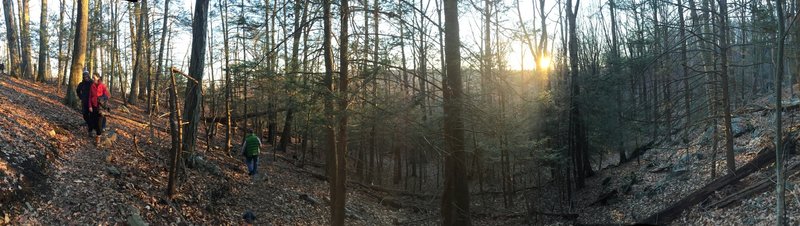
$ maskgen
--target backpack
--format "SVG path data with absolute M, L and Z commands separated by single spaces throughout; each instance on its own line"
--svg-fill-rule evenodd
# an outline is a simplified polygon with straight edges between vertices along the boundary
M 254 134 L 249 134 L 245 139 L 245 154 L 248 156 L 257 156 L 260 152 L 260 147 L 258 137 Z
M 108 110 L 110 110 L 109 102 L 109 98 L 107 96 L 103 95 L 103 96 L 98 97 L 98 103 L 101 108 Z

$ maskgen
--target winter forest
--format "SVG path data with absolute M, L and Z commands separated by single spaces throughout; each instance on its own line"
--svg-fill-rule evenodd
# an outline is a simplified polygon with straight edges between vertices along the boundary
M 0 23 L 0 225 L 608 225 L 800 225 L 800 159 L 794 156 L 800 136 L 800 2 L 789 0 L 161 0 L 1 0 L 3 13 Z

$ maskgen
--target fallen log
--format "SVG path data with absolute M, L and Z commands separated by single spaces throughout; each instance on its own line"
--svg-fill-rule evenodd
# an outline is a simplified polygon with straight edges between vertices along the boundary
M 742 108 L 736 111 L 737 116 L 738 115 L 743 114 L 747 114 L 762 111 L 773 110 L 777 107 L 773 104 L 769 104 L 765 106 L 755 105 L 751 105 L 744 108 Z M 783 101 L 781 107 L 783 111 L 794 111 L 800 109 L 800 101 L 799 101 L 793 100 L 795 101 Z
M 775 186 L 774 178 L 769 177 L 763 179 L 758 182 L 735 193 L 727 196 L 706 206 L 709 208 L 721 208 L 753 195 L 762 193 L 767 191 Z M 786 175 L 796 175 L 800 170 L 800 164 L 794 164 L 793 166 L 788 168 Z
M 696 190 L 682 199 L 644 219 L 639 221 L 639 223 L 661 225 L 665 225 L 680 215 L 685 210 L 707 199 L 714 192 L 726 186 L 734 183 L 745 177 L 774 162 L 776 157 L 773 147 L 767 147 L 758 152 L 756 157 L 733 172 L 718 178 L 701 188 Z M 795 135 L 787 136 L 794 139 Z

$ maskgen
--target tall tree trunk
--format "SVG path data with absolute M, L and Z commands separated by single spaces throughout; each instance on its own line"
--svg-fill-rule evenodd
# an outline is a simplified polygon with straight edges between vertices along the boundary
M 139 58 L 139 68 L 140 66 L 138 77 L 139 84 L 138 85 L 139 90 L 138 93 L 138 99 L 143 100 L 147 100 L 149 97 L 150 74 L 150 69 L 149 65 L 151 64 L 150 57 L 150 47 L 149 43 L 150 35 L 149 28 L 150 24 L 149 17 L 149 7 L 148 0 L 143 0 L 141 3 L 141 11 L 139 33 L 137 42 L 141 42 L 142 47 L 140 51 L 136 53 Z M 144 112 L 150 112 L 149 100 Z
M 143 41 L 144 43 L 144 64 L 142 64 L 144 73 L 144 91 L 139 94 L 144 96 L 147 102 L 146 106 L 145 111 L 148 115 L 152 115 L 153 109 L 154 108 L 152 91 L 153 87 L 152 76 L 152 67 L 151 65 L 153 62 L 151 58 L 152 54 L 152 50 L 150 41 L 153 35 L 152 35 L 150 27 L 155 22 L 149 20 L 149 7 L 145 6 L 144 14 L 145 20 L 145 37 Z
M 176 194 L 178 165 L 180 165 L 180 160 L 182 151 L 181 142 L 182 129 L 180 125 L 182 124 L 180 109 L 179 109 L 177 101 L 177 93 L 175 76 L 171 69 L 170 78 L 171 78 L 170 89 L 170 100 L 169 104 L 170 110 L 171 148 L 170 167 L 168 182 L 167 195 L 172 200 Z
M 47 29 L 47 0 L 42 0 L 41 10 L 40 25 L 39 33 L 40 41 L 39 49 L 37 77 L 37 81 L 44 81 L 50 76 L 49 63 L 49 57 L 47 53 L 49 52 L 48 41 L 49 35 Z
M 59 9 L 60 7 L 57 32 L 58 30 L 58 71 L 56 84 L 60 86 L 61 85 L 65 85 L 65 73 L 66 69 L 64 68 L 66 64 L 64 62 L 68 59 L 64 55 L 63 50 L 65 33 L 66 29 L 63 24 L 64 23 L 65 5 L 65 0 L 59 0 L 60 4 Z
M 380 5 L 378 0 L 373 0 L 373 29 L 374 43 L 372 76 L 372 83 L 373 83 L 371 92 L 372 94 L 373 100 L 377 100 L 378 81 L 377 77 L 381 72 L 378 64 L 379 60 L 379 49 L 380 45 L 379 32 L 380 16 L 379 18 Z M 367 183 L 372 183 L 375 177 L 381 177 L 382 175 L 374 173 L 381 171 L 376 170 L 377 158 L 382 158 L 382 155 L 377 154 L 376 143 L 377 136 L 376 131 L 376 121 L 377 117 L 373 117 L 373 121 L 370 127 L 369 149 L 370 155 L 369 160 L 368 179 Z M 378 104 L 372 104 L 375 109 Z
M 727 0 L 719 0 L 720 15 L 719 22 L 721 23 L 721 27 L 719 35 L 720 39 L 720 55 L 721 68 L 720 75 L 722 86 L 722 100 L 724 127 L 727 166 L 729 173 L 733 173 L 736 169 L 735 162 L 735 154 L 733 148 L 733 137 L 731 125 L 731 112 L 729 88 L 728 80 L 729 76 L 728 62 L 730 49 L 728 37 L 729 33 L 728 11 L 727 4 Z
M 75 92 L 78 84 L 82 79 L 82 73 L 85 61 L 87 44 L 88 20 L 88 0 L 78 0 L 79 5 L 77 17 L 76 16 L 74 46 L 72 57 L 72 63 L 70 71 L 70 77 L 66 92 L 65 105 L 77 108 L 80 106 L 77 96 Z
M 16 28 L 17 28 L 15 21 L 14 11 L 11 7 L 11 0 L 3 0 L 3 5 L 5 17 L 6 26 L 6 33 L 8 44 L 10 63 L 8 66 L 9 73 L 12 77 L 19 78 L 21 73 L 20 66 L 20 55 L 19 46 L 17 42 L 18 40 Z
M 689 85 L 690 76 L 689 75 L 689 70 L 687 52 L 687 47 L 686 24 L 684 17 L 684 7 L 681 0 L 677 0 L 680 27 L 679 34 L 681 40 L 680 45 L 681 59 L 682 77 L 684 88 L 685 113 L 686 115 L 685 124 L 684 124 L 682 140 L 686 143 L 688 143 L 689 135 L 689 128 L 692 122 L 691 118 L 692 114 L 691 107 L 691 93 L 692 91 Z
M 618 40 L 617 29 L 616 5 L 614 0 L 610 0 L 609 4 L 611 19 L 611 27 L 612 43 L 611 47 L 612 55 L 612 74 L 619 73 L 620 67 L 620 58 Z M 623 125 L 624 120 L 623 119 L 624 115 L 622 107 L 623 96 L 622 94 L 623 88 L 623 84 L 619 84 L 616 90 L 617 94 L 617 98 L 616 102 L 617 106 L 618 116 L 616 120 L 618 124 L 618 128 L 623 128 L 622 123 Z M 618 148 L 619 156 L 619 162 L 622 163 L 628 160 L 627 159 L 626 152 L 624 148 L 624 140 L 620 139 Z
M 159 86 L 161 75 L 164 70 L 163 66 L 166 36 L 168 27 L 167 28 L 168 23 L 169 13 L 169 0 L 165 0 L 164 4 L 164 14 L 161 35 L 158 60 L 158 65 L 156 69 L 155 82 L 154 87 L 152 91 L 156 94 L 154 96 L 153 111 L 157 113 L 159 105 Z
M 288 70 L 290 83 L 294 83 L 299 72 L 300 66 L 298 59 L 299 51 L 299 45 L 301 40 L 302 30 L 301 25 L 305 23 L 307 12 L 307 1 L 301 0 L 295 0 L 294 15 L 294 30 L 292 34 L 293 41 L 291 58 Z M 286 151 L 288 145 L 291 141 L 292 125 L 294 110 L 294 102 L 292 93 L 294 88 L 286 86 L 290 88 L 286 91 L 288 95 L 286 116 L 280 142 L 277 150 Z M 301 16 L 300 7 L 302 3 L 303 9 L 302 15 Z
M 580 113 L 581 105 L 577 99 L 580 95 L 580 85 L 578 75 L 579 71 L 578 58 L 578 48 L 576 28 L 576 19 L 580 1 L 576 0 L 574 10 L 572 4 L 572 0 L 567 0 L 566 5 L 566 14 L 568 22 L 568 49 L 570 64 L 570 97 L 569 130 L 569 148 L 572 158 L 574 168 L 575 184 L 578 189 L 584 187 L 584 179 L 592 174 L 590 165 L 588 163 L 588 142 L 585 134 L 585 130 Z
M 442 225 L 471 225 L 469 188 L 466 176 L 466 156 L 464 144 L 464 120 L 462 116 L 463 98 L 463 89 L 461 71 L 461 54 L 460 50 L 458 0 L 444 0 L 445 28 L 446 76 L 443 80 L 444 129 L 445 151 L 445 179 L 441 205 Z
M 219 0 L 224 3 L 219 6 L 225 8 L 220 15 L 222 19 L 224 52 L 225 64 L 224 70 L 225 76 L 225 109 L 226 113 L 225 115 L 226 119 L 225 132 L 225 150 L 228 155 L 231 155 L 232 142 L 231 119 L 231 113 L 232 89 L 230 72 L 229 67 L 230 58 L 229 57 L 229 50 L 227 14 L 227 0 Z
M 136 41 L 135 46 L 135 50 L 133 54 L 134 57 L 133 72 L 131 75 L 131 83 L 130 90 L 127 102 L 132 105 L 136 105 L 138 101 L 139 93 L 141 91 L 140 87 L 140 80 L 143 78 L 139 75 L 142 74 L 142 57 L 141 53 L 143 52 L 144 26 L 143 16 L 141 15 L 143 11 L 142 8 L 147 2 L 147 0 L 143 0 L 140 4 L 136 4 L 134 7 L 134 14 L 138 16 L 136 16 L 137 21 L 136 24 L 136 31 L 135 35 L 133 39 Z M 133 34 L 133 26 L 131 26 L 131 31 Z
M 110 75 L 108 76 L 109 86 L 109 92 L 113 97 L 114 93 L 114 85 L 120 86 L 122 82 L 114 82 L 114 76 L 121 77 L 117 68 L 118 64 L 117 60 L 118 44 L 118 28 L 119 24 L 117 18 L 118 20 L 118 4 L 117 0 L 115 0 L 110 8 L 111 8 L 111 18 L 113 22 L 111 23 L 112 37 L 112 41 L 111 50 L 109 51 L 110 67 Z M 120 89 L 120 90 L 124 95 L 124 90 Z
M 781 108 L 782 94 L 782 85 L 784 77 L 784 67 L 785 61 L 784 57 L 786 32 L 785 29 L 784 6 L 784 0 L 777 0 L 777 7 L 778 37 L 776 49 L 778 50 L 777 57 L 777 62 L 775 83 L 776 91 L 775 96 L 776 104 L 775 119 L 775 125 L 776 133 L 775 137 L 776 157 L 776 179 L 777 183 L 776 188 L 776 225 L 780 226 L 786 224 L 785 211 L 785 193 L 786 179 L 784 169 L 785 165 L 782 135 L 782 112 Z
M 332 225 L 344 225 L 346 196 L 346 159 L 348 144 L 347 137 L 347 130 L 348 118 L 347 107 L 349 103 L 348 91 L 349 75 L 349 58 L 348 54 L 349 36 L 349 21 L 350 13 L 349 0 L 341 0 L 340 13 L 340 45 L 339 52 L 340 56 L 338 93 L 339 104 L 338 113 L 338 128 L 335 153 L 335 183 L 331 185 L 334 189 L 331 195 L 332 199 L 331 203 L 332 214 L 331 219 Z
M 189 65 L 189 75 L 195 80 L 187 82 L 186 86 L 183 121 L 188 122 L 183 129 L 182 150 L 190 153 L 194 153 L 196 142 L 197 129 L 200 113 L 200 104 L 202 100 L 201 94 L 202 84 L 197 84 L 203 81 L 207 31 L 208 0 L 197 0 L 195 4 L 195 10 L 192 25 L 192 36 L 191 55 Z
M 29 4 L 29 0 L 21 0 L 20 23 L 20 36 L 22 52 L 22 63 L 23 77 L 28 79 L 35 80 L 33 71 L 31 43 L 29 23 L 30 24 Z
M 323 81 L 323 85 L 327 92 L 325 95 L 324 112 L 326 117 L 325 136 L 325 144 L 327 149 L 326 158 L 326 173 L 330 187 L 329 192 L 332 201 L 330 203 L 331 207 L 331 224 L 335 226 L 337 222 L 334 219 L 337 213 L 334 197 L 337 197 L 336 192 L 338 191 L 337 186 L 337 179 L 338 173 L 336 164 L 339 162 L 336 158 L 337 149 L 334 126 L 335 124 L 333 97 L 334 97 L 333 82 L 333 57 L 331 44 L 332 32 L 331 11 L 330 6 L 331 4 L 330 0 L 323 0 L 323 18 L 324 22 L 323 41 L 323 47 L 325 66 L 325 76 Z

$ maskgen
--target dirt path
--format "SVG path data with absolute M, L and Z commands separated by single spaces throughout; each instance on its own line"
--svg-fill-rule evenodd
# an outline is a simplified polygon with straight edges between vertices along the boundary
M 30 152 L 39 164 L 38 169 L 46 173 L 30 180 L 35 183 L 33 194 L 19 199 L 24 208 L 19 208 L 12 212 L 18 223 L 66 224 L 96 222 L 103 223 L 114 222 L 112 210 L 118 207 L 125 196 L 111 188 L 113 185 L 105 169 L 109 166 L 104 160 L 105 154 L 93 145 L 84 126 L 81 115 L 76 111 L 67 109 L 59 102 L 62 98 L 55 92 L 42 92 L 45 88 L 20 80 L 8 79 L 0 83 L 0 94 L 9 104 L 2 104 L 2 111 L 6 111 L 18 125 L 10 125 L 22 129 L 21 139 L 31 145 L 40 145 L 28 150 L 23 146 L 16 150 Z M 36 167 L 23 167 L 20 168 L 36 171 Z
M 114 109 L 107 126 L 118 136 L 112 147 L 96 147 L 90 139 L 79 111 L 66 108 L 61 102 L 64 91 L 49 85 L 40 85 L 17 79 L 4 77 L 0 82 L 0 172 L 0 189 L 4 180 L 22 172 L 18 183 L 21 188 L 14 192 L 14 202 L 0 202 L 0 225 L 8 215 L 11 224 L 73 225 L 123 223 L 136 216 L 151 224 L 158 225 L 181 223 L 223 225 L 240 223 L 242 214 L 249 209 L 254 212 L 260 224 L 277 224 L 325 225 L 328 221 L 327 183 L 311 177 L 301 169 L 283 160 L 274 161 L 268 145 L 262 153 L 259 171 L 266 175 L 269 181 L 251 182 L 241 159 L 229 157 L 220 150 L 214 149 L 208 151 L 204 140 L 199 140 L 197 153 L 220 170 L 216 172 L 202 169 L 188 169 L 181 178 L 178 198 L 171 202 L 164 199 L 166 185 L 169 136 L 165 131 L 156 130 L 152 139 L 148 134 L 146 114 L 136 107 Z M 432 213 L 416 213 L 403 209 L 393 209 L 380 205 L 380 200 L 357 188 L 348 188 L 347 225 L 386 225 L 421 218 Z M 165 119 L 156 119 L 155 124 L 168 129 Z M 115 106 L 122 105 L 117 98 Z

